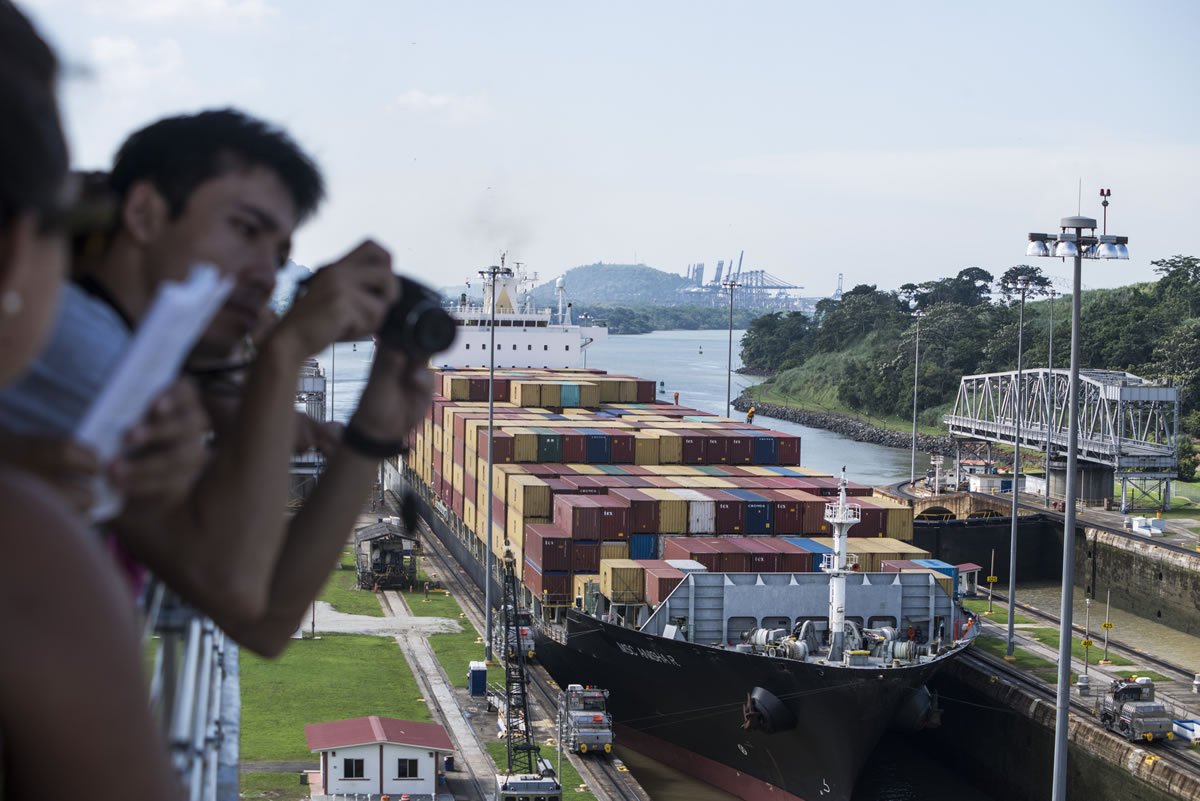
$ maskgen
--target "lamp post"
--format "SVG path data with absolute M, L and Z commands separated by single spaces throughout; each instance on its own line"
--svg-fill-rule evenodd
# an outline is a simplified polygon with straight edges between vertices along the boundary
M 1060 220 L 1060 233 L 1055 236 L 1042 233 L 1030 233 L 1026 256 L 1073 258 L 1071 350 L 1069 374 L 1068 425 L 1062 578 L 1060 613 L 1060 641 L 1057 682 L 1055 740 L 1051 801 L 1065 801 L 1066 797 L 1071 654 L 1071 632 L 1073 609 L 1073 553 L 1078 482 L 1077 466 L 1079 349 L 1080 325 L 1080 295 L 1082 259 L 1128 259 L 1127 237 L 1104 234 L 1095 236 L 1096 219 L 1074 215 Z
M 1006 659 L 1012 661 L 1014 657 L 1015 586 L 1017 555 L 1019 484 L 1020 474 L 1020 448 L 1023 384 L 1022 361 L 1023 337 L 1023 313 L 1029 281 L 1023 277 L 1017 283 L 1020 294 L 1017 353 L 1016 390 L 1014 401 L 1014 414 L 1015 424 L 1010 538 L 1010 554 L 1008 592 L 1008 612 Z
M 1048 381 L 1049 385 L 1046 395 L 1046 445 L 1044 469 L 1045 487 L 1045 508 L 1050 509 L 1050 466 L 1052 447 L 1053 422 L 1052 417 L 1055 405 L 1056 383 L 1054 376 L 1053 348 L 1054 344 L 1054 301 L 1058 293 L 1052 287 L 1049 291 L 1049 308 Z
M 496 277 L 510 278 L 514 274 L 512 270 L 503 266 L 505 258 L 502 253 L 500 266 L 494 265 L 478 272 L 490 283 L 489 298 L 490 315 L 489 328 L 490 338 L 489 355 L 488 410 L 487 487 L 487 501 L 485 551 L 485 661 L 490 662 L 492 658 L 493 624 L 491 597 L 493 562 L 493 481 L 494 467 L 493 452 L 494 430 L 494 407 L 495 335 Z
M 734 290 L 741 285 L 736 280 L 728 279 L 721 282 L 721 286 L 729 291 L 729 337 L 727 371 L 727 402 L 726 417 L 730 417 L 731 403 L 732 361 L 733 306 L 734 302 Z
M 917 434 L 918 393 L 919 379 L 919 354 L 920 324 L 921 318 L 925 316 L 923 312 L 915 308 L 916 301 L 914 299 L 911 304 L 913 308 L 912 315 L 916 322 L 916 333 L 914 345 L 914 368 L 912 429 L 910 475 L 910 486 L 915 492 L 915 477 Z

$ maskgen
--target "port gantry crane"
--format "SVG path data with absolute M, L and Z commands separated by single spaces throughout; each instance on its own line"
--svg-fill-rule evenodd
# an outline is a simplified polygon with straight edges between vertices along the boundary
M 538 746 L 534 742 L 528 702 L 528 680 L 525 650 L 521 647 L 516 568 L 512 551 L 506 547 L 503 558 L 502 625 L 504 646 L 501 650 L 505 671 L 504 721 L 507 750 L 507 773 L 497 774 L 496 801 L 538 798 L 547 801 L 561 801 L 561 788 L 559 782 L 548 769 L 543 769 Z

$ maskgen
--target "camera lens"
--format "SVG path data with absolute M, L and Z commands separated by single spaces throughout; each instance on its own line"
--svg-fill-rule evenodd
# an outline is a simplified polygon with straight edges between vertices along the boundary
M 414 309 L 415 322 L 413 328 L 415 344 L 420 350 L 430 354 L 441 352 L 449 348 L 456 337 L 456 325 L 454 319 L 439 306 L 429 303 L 427 308 Z

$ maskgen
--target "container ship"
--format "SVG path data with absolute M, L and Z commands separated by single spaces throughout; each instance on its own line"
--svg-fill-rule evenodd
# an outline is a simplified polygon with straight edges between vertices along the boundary
M 742 798 L 848 799 L 875 745 L 888 727 L 920 728 L 938 717 L 924 684 L 944 662 L 963 652 L 977 632 L 972 617 L 958 606 L 957 570 L 912 545 L 912 509 L 857 483 L 801 467 L 801 438 L 658 400 L 654 381 L 579 367 L 582 352 L 604 334 L 571 323 L 559 284 L 559 314 L 522 308 L 518 280 L 483 288 L 496 307 L 458 305 L 459 339 L 452 354 L 439 358 L 434 402 L 405 459 L 385 462 L 385 484 L 391 489 L 415 488 L 418 509 L 436 535 L 480 587 L 489 579 L 484 566 L 511 551 L 521 570 L 523 600 L 537 626 L 536 655 L 559 685 L 580 684 L 607 688 L 618 740 Z M 498 369 L 492 384 L 493 425 L 488 427 L 489 359 L 493 335 Z

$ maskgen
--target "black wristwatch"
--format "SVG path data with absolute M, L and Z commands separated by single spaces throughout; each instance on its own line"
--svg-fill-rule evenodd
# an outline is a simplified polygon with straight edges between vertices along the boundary
M 352 451 L 363 456 L 380 459 L 398 455 L 404 455 L 409 451 L 409 447 L 403 440 L 387 441 L 376 439 L 364 433 L 352 421 L 343 428 L 342 444 Z

